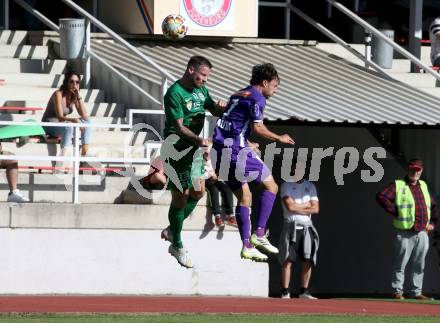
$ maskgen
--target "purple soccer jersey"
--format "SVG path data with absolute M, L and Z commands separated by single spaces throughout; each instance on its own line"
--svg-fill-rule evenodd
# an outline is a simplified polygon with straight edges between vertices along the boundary
M 232 141 L 232 149 L 235 153 L 242 148 L 248 146 L 247 141 L 251 131 L 251 123 L 259 122 L 263 122 L 263 111 L 266 104 L 266 100 L 264 96 L 252 86 L 249 86 L 242 90 L 241 90 L 230 97 L 227 109 L 221 118 L 218 119 L 217 124 L 214 130 L 213 140 L 214 144 L 219 145 L 231 146 L 230 142 Z

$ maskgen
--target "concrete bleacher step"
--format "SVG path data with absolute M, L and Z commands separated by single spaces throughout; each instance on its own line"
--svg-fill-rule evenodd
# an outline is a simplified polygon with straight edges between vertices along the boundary
M 22 204 L 15 208 L 12 204 L 1 203 L 2 207 L 0 211 L 0 227 L 23 228 L 53 228 L 76 229 L 162 229 L 168 226 L 168 211 L 169 205 L 120 205 L 96 203 L 84 203 L 77 205 L 69 204 L 47 203 L 42 202 L 40 203 L 32 203 Z M 216 232 L 218 228 L 212 227 L 212 220 L 206 217 L 206 207 L 198 205 L 195 210 L 184 223 L 184 230 L 193 230 L 202 231 L 207 223 L 209 230 Z M 237 232 L 237 227 L 227 225 L 223 230 L 227 231 Z M 159 233 L 157 242 L 160 243 L 160 235 Z M 10 217 L 10 208 L 14 208 Z
M 419 89 L 427 93 L 436 97 L 440 98 L 440 88 L 423 87 L 420 87 Z
M 14 85 L 27 86 L 44 87 L 57 88 L 61 86 L 64 78 L 63 74 L 56 74 L 34 73 L 0 73 L 0 78 L 5 79 L 4 85 Z
M 48 59 L 48 46 L 20 45 L 0 45 L 0 58 L 8 58 L 31 59 Z
M 40 59 L 26 59 L 4 58 L 0 58 L 0 73 L 44 73 L 61 74 L 64 72 L 66 65 L 66 60 Z
M 126 144 L 131 145 L 141 145 L 147 140 L 160 141 L 160 138 L 151 138 L 151 133 L 143 131 L 136 132 L 128 129 L 118 129 L 108 128 L 109 123 L 101 124 L 106 126 L 105 127 L 99 128 L 93 128 L 91 138 L 91 145 L 110 145 L 121 148 L 125 146 Z M 34 119 L 31 114 L 29 119 Z M 92 117 L 92 121 L 97 124 L 94 119 Z
M 17 114 L 5 113 L 0 110 L 0 121 L 11 121 L 22 122 L 26 120 L 32 119 L 38 121 L 40 121 L 44 111 L 37 111 L 36 115 L 28 114 Z M 126 117 L 104 117 L 98 116 L 100 117 L 93 117 L 93 123 L 98 124 L 126 124 Z M 106 129 L 100 128 L 95 129 L 99 132 Z M 77 113 L 73 114 L 72 112 L 72 117 L 78 117 Z
M 132 146 L 116 145 L 111 142 L 111 141 L 96 143 L 92 140 L 89 152 L 90 156 L 114 158 L 145 158 L 145 148 L 141 145 Z M 28 156 L 32 155 L 39 156 L 58 156 L 60 152 L 60 145 L 49 143 L 28 143 L 23 146 L 19 147 L 14 143 L 6 142 L 2 143 L 3 150 L 18 155 Z M 29 164 L 24 161 L 20 161 L 20 164 Z M 45 166 L 51 162 L 45 162 Z
M 49 100 L 49 99 L 55 90 L 54 88 L 37 87 L 27 86 L 5 85 L 0 87 L 0 101 L 15 100 L 39 100 L 44 99 Z M 103 102 L 105 99 L 105 94 L 103 90 L 95 89 L 81 89 L 80 92 L 84 102 Z
M 411 73 L 411 61 L 402 57 L 399 53 L 395 53 L 391 69 L 383 69 L 387 74 L 396 80 L 417 88 L 435 96 L 439 96 L 438 90 L 435 88 L 439 83 L 432 75 L 425 73 Z M 319 43 L 317 47 L 333 56 L 336 59 L 344 60 L 351 64 L 351 63 L 363 66 L 365 64 L 349 52 L 339 45 L 334 43 Z M 430 66 L 432 65 L 430 59 L 430 46 L 421 46 L 421 60 L 425 65 Z M 361 44 L 351 45 L 362 54 L 364 53 L 365 46 Z
M 0 30 L 0 45 L 22 45 L 26 44 L 28 36 L 28 32 L 26 31 L 6 30 Z
M 350 52 L 340 45 L 335 43 L 319 43 L 315 46 L 319 49 L 345 59 L 350 59 L 354 57 Z M 430 60 L 430 50 L 431 50 L 430 46 L 421 46 L 421 56 L 422 60 Z M 365 51 L 365 44 L 348 44 L 355 50 L 364 55 Z M 395 57 L 398 58 L 399 53 L 395 52 Z
M 72 183 L 72 178 L 71 174 L 27 173 L 20 171 L 18 179 L 18 187 L 24 196 L 28 196 L 32 202 L 70 203 L 72 200 L 72 193 L 70 188 Z M 79 199 L 81 203 L 85 203 L 112 204 L 122 191 L 126 190 L 130 182 L 130 178 L 121 176 L 108 176 L 85 174 L 79 176 L 80 182 L 80 188 Z M 139 204 L 151 204 L 155 205 L 157 210 L 163 209 L 159 207 L 162 206 L 168 208 L 171 201 L 171 195 L 170 191 L 165 190 L 163 191 L 153 191 L 155 194 L 150 194 L 146 191 L 142 191 L 146 198 L 141 198 Z M 6 201 L 9 190 L 6 180 L 5 171 L 0 171 L 0 201 Z M 204 207 L 208 204 L 206 195 L 198 203 L 199 207 Z M 137 174 L 137 178 L 143 177 L 146 173 L 142 174 Z
M 92 102 L 85 102 L 86 107 L 88 112 L 90 116 L 103 117 L 124 117 L 126 113 L 124 104 L 118 103 Z M 45 100 L 11 100 L 0 98 L 0 106 L 25 107 L 39 107 L 45 109 L 49 99 Z M 45 111 L 36 111 L 35 115 L 42 115 Z M 33 112 L 26 112 L 25 114 L 31 115 Z
M 401 82 L 403 82 L 419 88 L 426 87 L 430 87 L 435 88 L 436 86 L 436 80 L 432 75 L 425 73 L 403 73 L 393 72 L 389 74 L 395 79 Z

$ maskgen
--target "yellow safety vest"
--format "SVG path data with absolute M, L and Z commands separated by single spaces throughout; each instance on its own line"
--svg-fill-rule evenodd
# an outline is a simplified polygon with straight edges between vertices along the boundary
M 414 226 L 415 220 L 415 201 L 409 186 L 404 180 L 395 180 L 396 192 L 395 203 L 397 211 L 397 216 L 394 218 L 393 223 L 394 227 L 401 229 L 410 229 Z M 424 197 L 425 203 L 427 207 L 428 217 L 428 225 L 430 220 L 431 212 L 431 200 L 427 185 L 423 180 L 419 180 L 420 186 Z

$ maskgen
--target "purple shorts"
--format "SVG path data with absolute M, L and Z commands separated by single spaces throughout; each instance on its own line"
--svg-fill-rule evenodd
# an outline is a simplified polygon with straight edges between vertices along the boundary
M 233 147 L 229 148 L 214 143 L 211 152 L 211 160 L 215 170 L 221 180 L 225 181 L 228 186 L 232 191 L 236 191 L 246 183 L 254 182 L 254 183 L 259 184 L 272 175 L 271 172 L 257 154 L 248 147 L 242 148 Z

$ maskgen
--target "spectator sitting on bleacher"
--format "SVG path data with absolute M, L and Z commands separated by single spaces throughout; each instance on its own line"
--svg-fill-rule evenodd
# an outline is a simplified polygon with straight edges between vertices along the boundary
M 6 177 L 10 191 L 8 195 L 7 202 L 13 202 L 20 203 L 29 202 L 29 200 L 21 195 L 20 191 L 17 189 L 18 171 L 18 162 L 15 160 L 0 160 L 0 168 L 6 169 Z M 0 155 L 10 155 L 11 153 L 2 150 L 2 146 L 0 142 Z
M 63 82 L 60 88 L 53 93 L 48 103 L 42 118 L 42 122 L 61 122 L 84 123 L 90 123 L 86 108 L 86 107 L 80 94 L 80 75 L 74 72 L 67 72 L 64 76 Z M 44 129 L 47 135 L 57 137 L 61 137 L 61 143 L 62 155 L 65 155 L 65 148 L 71 146 L 74 131 L 74 127 L 51 127 L 45 126 Z M 91 128 L 85 127 L 81 128 L 82 138 L 81 155 L 83 156 L 87 155 L 91 138 Z M 73 111 L 73 107 L 74 105 L 81 118 L 68 117 Z M 88 167 L 87 163 L 81 163 L 80 167 Z
M 437 17 L 431 24 L 429 28 L 429 32 L 431 43 L 431 59 L 432 65 L 436 67 L 440 67 L 440 17 Z

